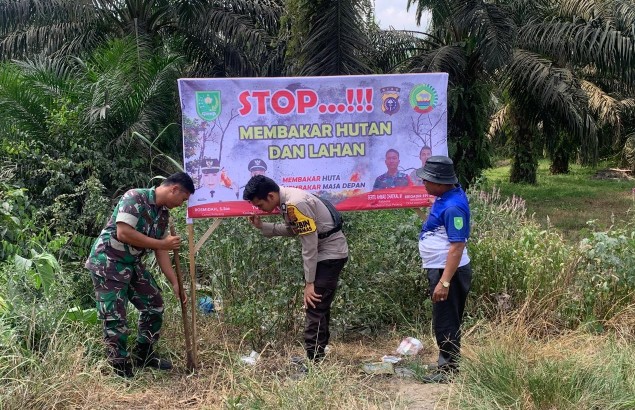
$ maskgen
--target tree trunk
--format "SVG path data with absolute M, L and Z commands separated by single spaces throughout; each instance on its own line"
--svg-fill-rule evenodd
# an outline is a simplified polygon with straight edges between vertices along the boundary
M 537 181 L 537 172 L 538 162 L 535 153 L 535 136 L 533 133 L 528 121 L 518 117 L 516 131 L 513 137 L 513 153 L 510 176 L 510 182 L 515 183 L 524 183 L 535 184 Z
M 570 155 L 569 150 L 560 146 L 552 154 L 552 161 L 550 166 L 550 170 L 551 174 L 569 174 L 569 163 Z

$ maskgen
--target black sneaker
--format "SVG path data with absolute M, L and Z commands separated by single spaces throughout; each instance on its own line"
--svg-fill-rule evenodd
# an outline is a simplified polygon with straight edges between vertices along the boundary
M 120 362 L 112 363 L 110 364 L 115 374 L 120 377 L 125 378 L 133 378 L 134 374 L 132 366 L 130 362 L 128 361 L 124 361 L 126 362 Z

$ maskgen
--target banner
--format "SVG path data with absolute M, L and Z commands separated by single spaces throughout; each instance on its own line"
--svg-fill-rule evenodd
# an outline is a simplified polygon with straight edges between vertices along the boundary
M 178 83 L 183 115 L 183 148 L 185 169 L 194 180 L 196 191 L 190 198 L 188 205 L 188 218 L 223 217 L 247 215 L 260 212 L 242 198 L 244 186 L 253 175 L 265 174 L 282 186 L 298 187 L 330 200 L 341 211 L 430 206 L 431 200 L 416 172 L 430 155 L 447 155 L 447 73 L 420 74 L 279 78 L 179 79 Z

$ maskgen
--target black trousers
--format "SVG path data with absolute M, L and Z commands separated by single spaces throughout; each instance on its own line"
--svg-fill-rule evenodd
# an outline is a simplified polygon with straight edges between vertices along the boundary
M 433 327 L 437 344 L 439 348 L 438 366 L 442 369 L 456 369 L 458 366 L 458 361 L 460 357 L 461 335 L 461 326 L 466 300 L 471 286 L 472 278 L 472 270 L 469 263 L 466 265 L 458 268 L 450 282 L 448 298 L 444 301 L 433 303 L 432 312 Z M 433 293 L 438 283 L 443 272 L 443 269 L 427 269 L 430 297 Z
M 347 257 L 342 259 L 336 259 L 324 260 L 317 263 L 316 277 L 314 284 L 315 292 L 321 296 L 320 302 L 316 303 L 314 308 L 307 306 L 306 311 L 304 336 L 305 346 L 307 357 L 311 360 L 321 360 L 324 356 L 324 349 L 328 344 L 330 336 L 329 327 L 331 305 L 335 295 L 340 273 L 348 259 Z

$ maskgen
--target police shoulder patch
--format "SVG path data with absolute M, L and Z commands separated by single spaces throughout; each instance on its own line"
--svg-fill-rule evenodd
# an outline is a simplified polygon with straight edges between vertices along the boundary
M 317 227 L 315 221 L 311 218 L 305 215 L 294 205 L 288 204 L 286 208 L 287 219 L 292 228 L 295 233 L 299 235 L 303 235 L 311 233 L 316 231 Z

